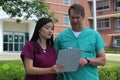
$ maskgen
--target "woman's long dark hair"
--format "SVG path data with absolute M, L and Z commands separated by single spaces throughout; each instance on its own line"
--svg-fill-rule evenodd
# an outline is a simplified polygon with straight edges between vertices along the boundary
M 40 29 L 46 24 L 50 22 L 52 22 L 53 24 L 54 26 L 54 24 L 52 20 L 49 18 L 42 18 L 38 20 L 36 24 L 34 32 L 32 37 L 30 41 L 32 41 L 37 47 L 36 41 L 37 43 L 38 38 L 39 39 L 41 40 L 39 35 L 39 31 L 38 33 L 39 29 Z M 48 38 L 46 44 L 52 46 L 53 46 L 53 34 L 49 40 Z

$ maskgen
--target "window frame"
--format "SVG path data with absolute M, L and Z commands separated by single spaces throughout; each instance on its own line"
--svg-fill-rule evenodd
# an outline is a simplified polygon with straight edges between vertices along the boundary
M 63 25 L 66 26 L 70 26 L 70 22 L 68 14 L 63 14 Z
M 66 5 L 70 5 L 70 0 L 63 0 L 63 4 Z
M 110 18 L 105 18 L 107 19 L 101 19 L 97 20 L 97 28 L 100 29 L 109 29 L 110 27 Z M 107 25 L 109 26 L 106 26 Z
M 113 46 L 116 47 L 120 47 L 120 36 L 115 36 L 113 40 Z
M 120 0 L 114 0 L 114 11 L 119 12 L 120 10 Z M 117 7 L 117 5 L 119 2 L 119 7 Z
M 26 33 L 19 33 L 19 32 L 3 32 L 3 51 L 5 51 L 5 52 L 20 52 L 22 49 L 26 41 Z M 17 42 L 15 42 L 15 35 L 17 35 L 18 37 L 16 37 L 16 38 L 18 38 L 18 41 Z M 6 39 L 8 39 L 6 42 L 4 37 L 6 35 L 7 37 Z M 12 39 L 10 39 L 10 36 L 12 36 Z M 5 45 L 7 45 L 5 50 Z M 21 38 L 22 38 L 22 41 L 21 41 Z M 18 45 L 17 48 L 16 45 Z M 10 40 L 9 39 L 10 39 Z
M 110 8 L 110 0 L 101 0 L 103 1 L 98 1 L 96 4 L 96 10 L 99 11 L 109 10 Z M 98 7 L 102 7 L 102 9 L 97 9 Z M 106 9 L 105 6 L 108 6 Z
M 116 31 L 120 31 L 120 17 L 118 17 L 114 19 L 115 23 L 114 21 L 114 27 L 115 25 L 114 30 Z

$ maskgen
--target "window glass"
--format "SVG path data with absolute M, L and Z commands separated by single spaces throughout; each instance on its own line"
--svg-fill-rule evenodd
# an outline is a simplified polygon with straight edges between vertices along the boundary
M 99 0 L 101 1 L 97 1 L 96 6 L 97 10 L 104 10 L 109 9 L 110 5 L 109 6 L 110 1 L 108 0 Z
M 19 41 L 19 35 L 14 35 L 14 41 L 17 42 Z
M 22 33 L 8 32 L 4 32 L 3 35 L 3 51 L 12 52 L 17 52 L 21 51 L 26 41 L 29 40 L 29 34 L 27 33 Z
M 5 43 L 3 45 L 4 49 L 3 47 L 4 51 L 8 51 L 8 45 L 9 44 Z
M 13 51 L 13 44 L 11 42 L 9 45 L 9 51 Z
M 79 0 L 74 0 L 74 3 L 79 3 Z
M 24 36 L 20 35 L 19 38 L 20 42 L 24 42 Z
M 120 31 L 120 17 L 116 18 L 115 19 L 115 28 L 114 26 L 115 30 L 116 31 Z
M 10 41 L 8 42 L 13 42 L 13 35 L 10 34 L 8 40 Z
M 21 51 L 24 45 L 21 43 L 19 49 L 20 47 L 20 51 Z
M 8 42 L 8 35 L 4 35 L 3 40 L 4 42 Z
M 63 4 L 68 5 L 70 5 L 70 0 L 63 0 Z
M 120 47 L 120 36 L 116 36 L 118 37 L 114 37 L 113 46 L 116 47 Z
M 100 29 L 100 28 L 105 29 L 110 27 L 110 20 L 108 19 L 99 19 L 97 22 L 97 28 Z
M 18 43 L 16 43 L 14 44 L 15 48 L 15 51 L 19 51 L 19 47 Z
M 63 25 L 68 25 L 66 26 L 70 25 L 69 16 L 66 14 L 64 14 L 63 17 Z
M 120 11 L 120 0 L 114 0 L 114 7 L 115 11 Z

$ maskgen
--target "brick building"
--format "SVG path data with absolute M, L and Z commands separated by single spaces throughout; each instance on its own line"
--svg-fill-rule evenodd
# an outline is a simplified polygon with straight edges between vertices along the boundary
M 96 6 L 97 14 L 96 12 L 97 16 L 97 29 L 101 34 L 106 43 L 106 47 L 113 48 L 120 48 L 120 0 L 100 0 L 102 1 L 98 1 L 96 4 Z M 93 19 L 92 15 L 91 17 L 88 17 L 88 19 L 92 26 Z M 90 5 L 93 3 L 89 1 L 89 5 Z
M 120 48 L 120 0 L 96 0 L 96 6 L 97 22 L 97 31 L 99 31 L 103 38 L 106 43 L 106 48 Z M 57 17 L 58 17 L 59 21 L 60 22 L 56 23 L 55 31 L 55 35 L 67 28 L 70 27 L 69 18 L 67 14 L 68 9 L 71 4 L 75 3 L 79 3 L 83 5 L 85 9 L 85 18 L 83 24 L 84 26 L 88 26 L 92 28 L 93 28 L 93 0 L 45 0 L 46 2 L 50 4 L 50 10 L 55 12 Z
M 96 2 L 97 12 L 96 10 L 97 18 L 97 31 L 99 31 L 103 38 L 106 43 L 106 48 L 120 48 L 120 0 L 96 0 L 97 4 Z M 26 40 L 30 39 L 32 35 L 34 29 L 35 23 L 31 21 L 28 21 L 22 20 L 21 23 L 17 24 L 15 19 L 12 19 L 5 16 L 6 15 L 2 10 L 0 6 L 0 52 L 20 52 L 24 45 Z M 70 25 L 68 14 L 68 9 L 71 4 L 75 3 L 79 3 L 83 5 L 85 9 L 85 18 L 83 24 L 84 26 L 88 26 L 92 28 L 93 28 L 93 0 L 44 0 L 49 4 L 50 10 L 50 11 L 54 11 L 56 13 L 56 17 L 60 20 L 59 21 L 58 23 L 55 23 L 55 27 L 54 36 L 55 36 L 65 29 L 71 26 Z

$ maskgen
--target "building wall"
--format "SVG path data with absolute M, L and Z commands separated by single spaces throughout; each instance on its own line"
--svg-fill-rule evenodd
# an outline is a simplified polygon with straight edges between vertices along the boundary
M 62 0 L 44 0 L 49 4 L 50 10 L 51 11 L 55 12 L 55 14 L 59 21 L 56 23 L 55 24 L 54 36 L 55 38 L 58 33 L 59 35 L 59 33 L 69 27 L 63 25 L 63 16 L 65 13 L 66 15 L 69 7 L 69 5 L 63 5 L 63 4 Z M 72 3 L 71 2 L 71 4 L 72 4 Z
M 4 25 L 3 30 L 4 32 L 8 31 L 6 32 L 10 31 L 8 32 L 15 32 L 13 31 L 18 32 L 28 32 L 28 24 L 23 23 L 25 24 L 21 23 L 23 24 L 19 23 L 19 24 L 15 22 L 5 22 L 7 21 L 3 22 L 3 27 Z
M 97 29 L 100 33 L 104 40 L 106 44 L 106 47 L 111 47 L 112 45 L 112 37 L 107 35 L 110 34 L 114 33 L 114 22 L 113 18 L 110 18 L 110 28 L 104 29 Z M 115 13 L 114 12 L 114 8 L 113 5 L 114 7 L 113 3 L 114 4 L 113 0 L 111 0 L 110 3 L 110 8 L 107 10 L 97 11 L 96 15 L 97 13 L 97 16 L 101 16 L 111 14 Z M 90 9 L 86 11 L 89 11 L 90 10 L 91 14 L 92 15 L 88 17 L 93 17 L 93 16 L 92 12 L 93 14 L 92 10 L 93 2 L 87 2 L 89 3 L 89 7 Z M 88 20 L 91 22 L 93 22 L 93 20 Z M 85 8 L 87 8 L 86 5 Z M 100 17 L 100 19 L 101 19 L 101 18 Z M 104 18 L 103 17 L 103 19 L 104 19 Z M 98 20 L 98 19 L 97 18 L 97 20 Z M 92 28 L 92 25 L 91 26 Z
M 62 31 L 69 27 L 71 26 L 69 25 L 63 25 L 63 16 L 64 14 L 68 14 L 68 10 L 69 6 L 73 4 L 74 3 L 73 0 L 70 0 L 70 5 L 65 5 L 63 4 L 63 0 L 44 0 L 49 4 L 50 10 L 50 11 L 54 11 L 56 16 L 57 17 L 59 21 L 56 24 L 55 22 L 54 38 Z M 7 21 L 0 21 L 0 34 L 3 34 L 3 32 L 25 32 L 29 33 L 29 39 L 31 39 L 34 29 L 35 25 L 35 23 L 28 22 L 26 23 L 21 23 L 19 24 L 15 22 Z M 98 29 L 98 30 L 103 38 L 106 44 L 106 48 L 114 46 L 113 45 L 113 36 L 108 35 L 111 34 L 120 33 L 120 32 L 115 32 L 114 29 L 114 24 L 115 26 L 114 19 L 116 18 L 112 17 L 108 17 L 110 18 L 110 28 L 104 29 Z M 83 22 L 83 26 L 87 26 L 92 28 L 91 22 L 94 20 L 88 20 L 89 17 L 93 17 L 92 10 L 92 8 L 93 2 L 89 2 L 88 0 L 79 0 L 79 3 L 84 6 L 85 10 L 85 17 Z M 97 16 L 107 15 L 109 14 L 120 13 L 118 12 L 114 12 L 114 0 L 110 0 L 110 6 L 109 10 L 97 11 Z M 2 46 L 3 42 L 2 44 L 3 37 L 2 39 L 3 36 L 0 36 L 0 53 L 3 49 L 3 44 Z
M 115 21 L 115 16 L 109 16 L 111 17 L 106 17 L 110 19 L 110 27 L 106 29 L 98 29 L 98 30 L 102 36 L 106 44 L 106 48 L 110 48 L 113 47 L 113 36 L 110 36 L 110 34 L 116 34 L 120 33 L 120 31 L 118 31 L 116 32 L 114 28 L 115 28 L 115 23 L 114 19 Z M 107 10 L 97 11 L 97 16 L 101 16 L 113 14 L 120 13 L 120 12 L 115 12 L 114 9 L 114 0 L 108 0 L 110 1 L 109 5 L 110 3 L 110 8 Z M 103 17 L 102 19 L 104 19 Z M 119 15 L 119 17 L 120 17 L 120 16 Z
M 29 39 L 30 40 L 33 34 L 35 27 L 36 23 L 34 22 L 32 22 L 28 24 L 28 27 Z
M 83 26 L 87 26 L 90 27 L 90 24 L 88 20 L 88 17 L 92 16 L 91 9 L 90 5 L 87 0 L 81 0 L 79 1 L 81 4 L 85 9 L 85 17 L 83 22 Z
M 3 50 L 3 22 L 4 21 L 0 20 L 0 52 L 4 51 Z
M 15 37 L 15 35 L 24 35 L 25 33 L 24 39 L 25 41 L 29 39 L 26 38 L 26 36 L 30 36 L 29 37 L 30 40 L 33 33 L 34 29 L 36 23 L 34 21 L 30 21 L 26 22 L 28 21 L 25 22 L 23 21 L 19 23 L 16 23 L 16 21 L 12 19 L 1 19 L 0 22 L 0 35 L 1 33 L 0 38 L 0 53 L 3 52 L 10 52 L 8 51 L 4 51 L 4 45 L 2 45 L 7 43 L 9 47 L 12 43 L 13 46 L 15 42 L 8 42 L 10 41 L 6 42 L 3 42 L 3 35 L 7 35 L 5 34 L 11 35 Z M 16 47 L 12 47 L 13 51 L 9 51 L 11 52 L 14 52 L 15 48 Z M 12 40 L 10 39 L 8 38 L 8 40 Z M 15 41 L 15 38 L 11 38 L 14 39 Z M 27 35 L 28 33 L 29 35 Z
M 68 10 L 69 6 L 73 4 L 74 3 L 73 0 L 70 0 L 70 5 L 64 5 L 62 1 L 64 0 L 45 0 L 48 4 L 49 2 L 50 10 L 55 12 L 56 13 L 56 17 L 60 20 L 56 23 L 55 24 L 55 31 L 54 29 L 55 34 L 54 37 L 56 37 L 56 35 L 60 33 L 62 31 L 69 27 L 70 25 L 67 26 L 63 25 L 63 16 L 64 14 L 68 14 Z M 79 0 L 79 3 L 83 3 L 82 4 L 85 8 L 85 17 L 83 22 L 83 26 L 87 26 L 90 27 L 90 24 L 88 20 L 88 17 L 92 15 L 90 10 L 89 3 L 85 0 Z

